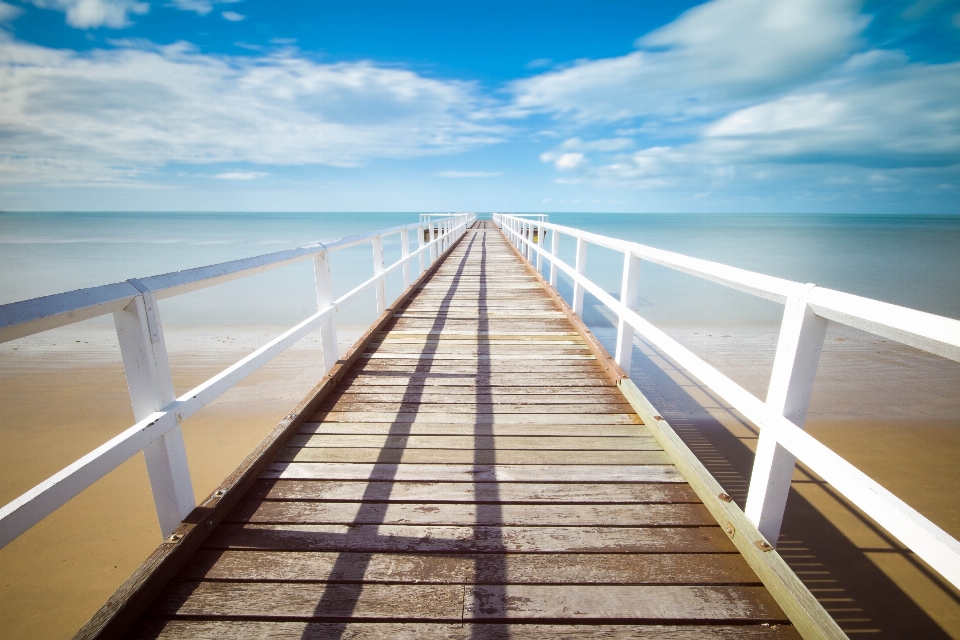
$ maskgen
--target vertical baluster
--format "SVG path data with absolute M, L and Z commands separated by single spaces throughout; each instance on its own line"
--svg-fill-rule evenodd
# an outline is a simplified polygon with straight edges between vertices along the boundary
M 577 274 L 581 275 L 585 274 L 587 251 L 587 242 L 577 236 L 576 251 L 575 270 Z M 575 281 L 573 292 L 573 302 L 572 307 L 574 312 L 582 318 L 584 295 L 585 290 L 579 281 Z
M 560 243 L 560 235 L 557 230 L 553 230 L 551 236 L 551 255 L 556 258 L 558 255 Z M 555 260 L 552 260 L 550 265 L 549 282 L 552 287 L 556 290 L 558 279 L 558 267 Z
M 324 251 L 314 257 L 315 282 L 317 296 L 318 312 L 334 302 L 332 279 L 329 261 L 329 252 Z M 320 325 L 324 367 L 324 373 L 329 372 L 336 363 L 339 357 L 339 348 L 335 323 L 335 315 Z
M 437 257 L 437 249 L 435 241 L 436 239 L 436 228 L 434 222 L 431 221 L 429 224 L 430 238 L 431 245 L 430 250 L 430 266 L 436 261 Z
M 640 258 L 628 250 L 624 257 L 624 262 L 620 298 L 621 303 L 631 310 L 636 310 L 640 283 Z M 633 342 L 635 331 L 634 327 L 626 322 L 621 316 L 618 321 L 618 326 L 615 359 L 619 366 L 629 375 L 631 365 Z
M 403 229 L 400 233 L 401 251 L 401 258 L 403 259 L 409 257 L 409 232 L 407 229 Z M 411 284 L 411 276 L 410 261 L 408 260 L 403 263 L 402 269 L 404 288 L 405 291 Z
M 137 280 L 129 280 L 141 293 L 122 310 L 113 314 L 129 392 L 136 420 L 140 421 L 176 400 L 156 297 L 153 293 Z M 179 424 L 144 449 L 144 453 L 152 492 L 163 537 L 169 536 L 195 507 L 192 483 L 181 428 Z
M 784 417 L 800 428 L 804 426 L 817 368 L 822 350 L 828 321 L 816 315 L 806 302 L 808 293 L 815 287 L 811 283 L 802 295 L 787 300 L 766 402 L 770 417 Z M 776 547 L 785 509 L 796 459 L 789 451 L 779 445 L 772 430 L 765 430 L 761 425 L 745 513 L 769 542 Z
M 378 275 L 384 273 L 384 259 L 382 237 L 379 234 L 372 239 L 374 275 Z M 377 315 L 382 314 L 386 308 L 385 293 L 385 279 L 381 279 L 376 285 L 375 289 L 376 295 L 376 299 Z

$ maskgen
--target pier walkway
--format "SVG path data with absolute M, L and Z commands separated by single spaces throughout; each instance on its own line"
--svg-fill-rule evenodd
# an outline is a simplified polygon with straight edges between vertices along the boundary
M 197 509 L 214 515 L 184 524 L 204 533 L 172 563 L 174 543 L 166 544 L 79 634 L 81 638 L 112 628 L 109 620 L 134 612 L 140 619 L 123 624 L 137 638 L 467 638 L 642 638 L 799 638 L 799 633 L 635 412 L 606 370 L 606 359 L 491 222 L 478 222 L 407 298 L 339 366 L 322 401 L 297 408 L 284 437 L 254 453 L 232 482 L 249 475 L 244 492 L 221 514 L 216 509 L 217 494 Z

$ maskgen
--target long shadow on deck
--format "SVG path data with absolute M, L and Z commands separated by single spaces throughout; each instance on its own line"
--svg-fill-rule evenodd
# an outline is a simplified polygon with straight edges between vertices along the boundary
M 348 553 L 340 553 L 330 574 L 337 576 L 337 583 L 328 583 L 314 611 L 314 618 L 321 617 L 324 612 L 334 610 L 341 612 L 338 616 L 344 621 L 326 625 L 324 633 L 329 638 L 341 638 L 349 624 L 346 620 L 352 616 L 365 585 L 363 581 L 373 553 L 349 553 L 352 531 L 359 542 L 369 541 L 371 524 L 378 526 L 385 522 L 389 501 L 402 455 L 406 447 L 418 409 L 411 412 L 400 412 L 390 426 L 386 442 L 374 464 L 353 525 L 344 537 L 344 544 Z M 478 236 L 474 235 L 470 240 L 456 272 L 453 283 L 440 303 L 438 313 L 428 334 L 439 333 L 446 322 L 445 309 L 449 309 L 468 260 L 468 255 Z M 425 343 L 417 362 L 416 371 L 430 372 L 439 343 L 435 346 Z M 407 386 L 402 403 L 416 404 L 417 408 L 427 387 Z M 301 638 L 306 640 L 314 635 L 306 627 Z M 385 329 L 386 332 L 397 320 L 393 320 Z
M 871 561 L 869 557 L 838 529 L 810 502 L 794 490 L 790 494 L 778 547 L 780 554 L 847 634 L 883 638 L 946 640 L 951 637 Z M 740 506 L 745 505 L 754 458 L 753 451 L 708 411 L 668 374 L 668 370 L 678 372 L 670 365 L 662 366 L 635 347 L 630 377 L 671 425 L 697 457 Z M 882 530 L 849 507 L 829 485 L 801 470 L 805 483 L 817 484 L 890 546 L 886 552 L 899 554 L 942 588 L 947 597 L 957 600 L 953 593 L 938 576 L 931 574 L 913 555 Z M 716 396 L 682 370 L 683 382 L 712 397 Z M 730 410 L 729 415 L 757 437 L 758 430 Z M 717 406 L 727 406 L 717 398 Z

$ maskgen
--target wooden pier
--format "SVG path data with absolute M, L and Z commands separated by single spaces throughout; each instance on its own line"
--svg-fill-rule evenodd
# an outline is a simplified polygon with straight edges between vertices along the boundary
M 730 539 L 733 534 L 718 523 L 616 385 L 615 366 L 491 222 L 477 222 L 442 261 L 347 354 L 310 396 L 174 534 L 79 633 L 80 638 L 130 633 L 137 638 L 574 638 L 797 638 L 799 633 Z

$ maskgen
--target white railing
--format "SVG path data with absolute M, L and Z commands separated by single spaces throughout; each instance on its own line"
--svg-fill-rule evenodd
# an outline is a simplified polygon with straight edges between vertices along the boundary
M 674 360 L 761 429 L 745 512 L 770 543 L 776 546 L 795 463 L 798 458 L 954 585 L 960 588 L 960 543 L 803 430 L 828 321 L 838 322 L 960 362 L 960 321 L 820 287 L 798 283 L 550 223 L 506 214 L 494 214 L 494 220 L 525 258 L 540 269 L 542 259 L 550 262 L 549 283 L 556 289 L 558 270 L 573 279 L 572 309 L 581 316 L 584 292 L 589 292 L 618 316 L 615 361 L 629 374 L 634 334 L 638 333 Z M 651 324 L 636 312 L 641 259 L 786 305 L 766 400 L 759 399 Z M 619 300 L 584 276 L 588 242 L 625 254 Z M 572 268 L 558 257 L 561 234 L 576 239 L 575 263 Z M 552 232 L 550 251 L 544 249 L 546 231 Z
M 411 284 L 411 262 L 423 272 L 464 233 L 477 216 L 473 214 L 448 214 L 439 219 L 360 234 L 331 242 L 209 266 L 59 294 L 0 306 L 0 343 L 103 315 L 113 314 L 136 424 L 0 509 L 0 548 L 6 545 L 135 454 L 143 450 L 162 535 L 167 538 L 195 506 L 193 491 L 180 423 L 318 327 L 321 332 L 324 372 L 331 370 L 339 357 L 335 320 L 339 308 L 355 300 L 361 294 L 374 288 L 378 316 L 386 310 L 385 277 L 401 270 L 405 291 Z M 175 397 L 157 301 L 312 258 L 314 262 L 318 311 L 238 362 L 183 395 Z M 330 253 L 365 243 L 372 244 L 374 275 L 344 295 L 334 300 L 329 258 Z M 395 234 L 400 236 L 401 259 L 385 267 L 382 238 Z M 417 233 L 417 248 L 411 252 L 409 231 Z M 430 228 L 430 241 L 424 241 L 424 229 Z

